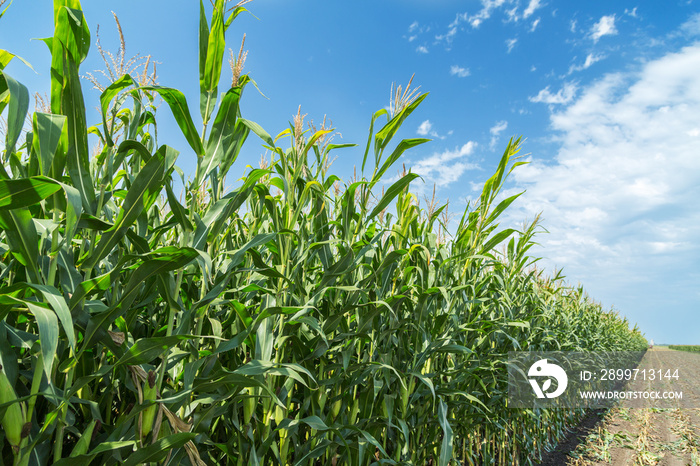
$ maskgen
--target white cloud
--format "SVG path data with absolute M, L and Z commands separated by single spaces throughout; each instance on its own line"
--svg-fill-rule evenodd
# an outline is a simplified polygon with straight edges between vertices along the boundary
M 634 18 L 636 18 L 638 17 L 637 12 L 637 7 L 635 7 L 631 10 L 626 9 L 625 8 L 624 13 Z
M 507 0 L 481 0 L 482 6 L 481 10 L 472 16 L 467 13 L 458 14 L 455 20 L 450 25 L 451 28 L 456 26 L 462 22 L 467 21 L 474 28 L 478 28 L 484 20 L 490 19 L 492 13 L 495 9 L 499 8 L 505 4 Z
M 572 101 L 576 94 L 577 90 L 576 84 L 572 83 L 566 83 L 563 88 L 559 90 L 555 95 L 551 93 L 548 86 L 543 89 L 534 97 L 529 97 L 530 101 L 535 103 L 558 104 L 566 104 Z
M 429 53 L 429 51 L 426 46 L 420 45 L 422 46 L 418 46 L 416 49 L 417 52 L 427 54 Z
M 512 51 L 516 44 L 518 40 L 517 38 L 513 38 L 505 41 L 507 48 L 507 53 L 509 53 Z
M 452 42 L 452 41 L 456 35 L 457 31 L 457 27 L 455 26 L 450 27 L 450 28 L 446 34 L 436 35 L 435 38 L 438 41 L 446 40 L 448 44 Z
M 528 7 L 524 10 L 523 14 L 523 18 L 525 19 L 532 15 L 537 9 L 542 7 L 543 6 L 540 2 L 540 0 L 530 0 Z
M 499 9 L 506 17 L 506 22 L 517 22 L 523 19 L 530 18 L 536 11 L 544 6 L 541 0 L 529 0 L 528 5 L 520 16 L 518 10 L 520 6 L 520 0 L 481 0 L 481 9 L 477 12 L 473 14 L 469 12 L 458 13 L 453 21 L 448 26 L 448 31 L 444 34 L 435 35 L 435 40 L 440 41 L 444 40 L 449 44 L 454 38 L 463 23 L 467 23 L 474 29 L 478 28 Z M 536 29 L 540 21 L 539 17 L 531 23 L 530 30 L 532 32 Z
M 412 42 L 416 40 L 420 35 L 429 31 L 431 27 L 427 26 L 423 26 L 417 21 L 415 21 L 409 25 L 408 30 L 408 34 L 403 36 L 408 42 Z
M 470 71 L 468 68 L 464 68 L 457 65 L 452 65 L 450 71 L 450 75 L 455 75 L 461 78 L 466 77 L 470 75 Z
M 685 22 L 681 25 L 680 30 L 684 33 L 693 36 L 700 35 L 700 13 L 695 13 Z
M 489 147 L 493 150 L 495 146 L 498 141 L 500 135 L 506 128 L 507 130 L 508 123 L 505 119 L 497 122 L 494 126 L 490 128 L 490 134 L 492 135 Z
M 417 130 L 417 134 L 423 136 L 425 136 L 429 134 L 432 128 L 432 123 L 428 120 L 424 120 L 419 126 Z
M 497 136 L 507 128 L 508 124 L 509 123 L 505 120 L 501 120 L 503 121 L 498 121 L 494 126 L 490 128 L 490 133 L 493 135 Z
M 593 25 L 590 32 L 590 36 L 593 41 L 596 42 L 602 37 L 606 35 L 613 35 L 617 34 L 617 30 L 615 26 L 615 15 L 608 15 L 600 18 L 598 22 Z
M 569 75 L 575 72 L 584 70 L 588 68 L 597 62 L 602 60 L 606 58 L 606 56 L 602 54 L 594 54 L 590 53 L 592 54 L 588 54 L 583 64 L 579 65 L 571 65 L 568 72 Z
M 520 19 L 517 12 L 518 8 L 517 6 L 516 6 L 511 9 L 505 11 L 506 14 L 508 18 L 507 22 L 516 22 Z
M 455 18 L 455 20 L 447 27 L 452 28 L 457 26 L 462 22 L 463 22 L 467 20 L 469 16 L 468 13 L 458 13 Z
M 505 11 L 508 18 L 507 22 L 517 22 L 522 19 L 524 20 L 528 18 L 533 15 L 535 11 L 545 6 L 541 2 L 541 0 L 530 0 L 522 15 L 518 15 L 519 2 L 516 2 L 514 7 Z
M 513 176 L 519 188 L 528 190 L 518 201 L 517 209 L 510 214 L 512 224 L 543 212 L 543 226 L 550 232 L 537 238 L 543 249 L 533 252 L 547 257 L 543 266 L 565 266 L 564 274 L 574 283 L 581 280 L 597 299 L 628 303 L 625 312 L 639 312 L 636 304 L 650 306 L 667 294 L 667 287 L 683 282 L 674 293 L 674 299 L 687 306 L 697 302 L 697 262 L 700 258 L 700 212 L 697 207 L 700 196 L 700 158 L 698 151 L 700 100 L 700 75 L 696 72 L 700 61 L 700 43 L 643 64 L 638 72 L 609 74 L 584 89 L 565 107 L 552 108 L 551 125 L 556 134 L 556 157 L 548 163 L 537 158 L 529 165 L 516 169 Z M 648 319 L 658 325 L 669 316 Z
M 440 153 L 435 153 L 428 157 L 418 161 L 412 165 L 411 171 L 418 174 L 425 179 L 427 186 L 434 183 L 439 187 L 444 186 L 458 180 L 466 170 L 476 168 L 475 164 L 467 162 L 465 159 L 474 152 L 476 145 L 474 141 L 470 141 L 465 144 L 452 150 L 447 150 Z
M 418 135 L 423 136 L 430 136 L 434 138 L 446 140 L 446 136 L 442 136 L 437 133 L 433 128 L 432 123 L 428 120 L 426 120 L 421 123 L 416 131 Z M 451 130 L 448 134 L 449 135 L 453 134 Z

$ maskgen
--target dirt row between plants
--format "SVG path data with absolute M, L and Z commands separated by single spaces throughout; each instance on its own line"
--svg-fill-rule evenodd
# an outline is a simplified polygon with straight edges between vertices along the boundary
M 544 464 L 575 466 L 600 466 L 604 465 L 623 466 L 637 465 L 682 466 L 700 466 L 700 398 L 695 387 L 700 384 L 700 356 L 663 349 L 655 349 L 647 352 L 639 367 L 645 364 L 658 368 L 661 360 L 664 367 L 679 367 L 683 376 L 664 385 L 676 391 L 682 390 L 685 398 L 682 403 L 674 402 L 672 407 L 667 405 L 661 408 L 646 408 L 634 407 L 630 402 L 624 401 L 607 411 L 601 422 L 596 422 L 597 414 L 588 417 L 550 457 Z M 635 385 L 633 389 L 659 389 L 659 385 L 648 381 Z M 659 351 L 667 351 L 660 359 Z

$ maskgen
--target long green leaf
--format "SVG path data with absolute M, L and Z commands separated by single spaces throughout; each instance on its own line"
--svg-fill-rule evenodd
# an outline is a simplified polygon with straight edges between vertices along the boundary
M 166 337 L 146 338 L 138 339 L 119 360 L 115 365 L 115 367 L 123 365 L 134 365 L 147 364 L 157 357 L 161 355 L 172 347 L 183 341 L 196 338 L 195 336 L 177 335 Z
M 230 166 L 237 155 L 234 150 L 237 146 L 237 141 L 234 140 L 234 129 L 236 125 L 236 119 L 238 112 L 238 107 L 241 94 L 241 87 L 236 87 L 231 89 L 224 95 L 210 134 L 206 149 L 206 153 L 197 168 L 196 180 L 200 181 L 205 179 L 217 165 L 225 165 Z M 198 181 L 195 186 L 199 185 Z
M 43 176 L 29 177 L 31 178 L 0 180 L 0 209 L 5 210 L 26 207 L 37 203 L 50 196 L 61 188 L 60 184 L 53 180 Z
M 129 227 L 144 210 L 146 199 L 160 192 L 165 179 L 166 169 L 166 158 L 159 150 L 149 161 L 138 174 L 127 194 L 116 221 L 112 227 L 103 234 L 91 255 L 84 258 L 83 269 L 91 269 L 103 258 L 107 255 L 126 233 Z
M 153 443 L 130 454 L 122 466 L 134 466 L 146 463 L 159 461 L 167 456 L 171 450 L 184 446 L 186 443 L 195 438 L 196 434 L 187 432 L 181 432 L 163 438 Z
M 416 98 L 411 104 L 407 106 L 387 122 L 387 124 L 378 131 L 375 137 L 375 153 L 378 155 L 388 144 L 400 127 L 405 119 L 414 111 L 427 96 L 429 94 L 425 93 Z M 379 159 L 377 159 L 378 164 Z
M 158 86 L 145 86 L 138 89 L 151 90 L 157 92 L 169 106 L 174 117 L 177 123 L 190 146 L 198 157 L 203 157 L 205 153 L 201 140 L 194 125 L 185 96 L 182 92 L 176 89 Z
M 412 173 L 408 173 L 390 186 L 387 190 L 382 198 L 367 218 L 367 222 L 377 215 L 393 201 L 399 193 L 407 187 L 414 179 L 419 177 L 419 175 Z
M 8 160 L 10 156 L 15 150 L 15 146 L 25 122 L 29 104 L 29 94 L 26 87 L 12 78 L 4 72 L 0 71 L 0 78 L 4 78 L 9 92 L 10 98 L 7 122 L 7 129 L 5 137 L 5 160 Z
M 239 118 L 240 122 L 249 128 L 255 134 L 263 140 L 270 148 L 274 148 L 275 146 L 274 142 L 271 136 L 258 124 L 252 121 L 243 118 Z
M 111 146 L 114 144 L 112 138 L 111 139 L 112 129 L 108 125 L 107 115 L 112 99 L 124 89 L 130 86 L 134 85 L 134 81 L 129 74 L 125 74 L 107 87 L 102 93 L 100 97 L 102 118 L 103 122 L 104 134 L 108 145 Z
M 101 443 L 88 453 L 67 458 L 63 458 L 52 465 L 56 466 L 87 466 L 91 464 L 97 455 L 107 452 L 112 452 L 127 447 L 133 448 L 137 443 L 133 439 L 128 441 L 121 441 L 105 442 Z
M 55 312 L 30 302 L 25 302 L 29 310 L 35 317 L 39 331 L 39 335 L 41 342 L 41 350 L 44 363 L 44 369 L 47 379 L 51 380 L 51 373 L 58 343 L 58 321 Z
M 83 202 L 83 209 L 90 214 L 94 214 L 96 198 L 90 169 L 85 108 L 77 64 L 72 60 L 68 60 L 64 78 L 64 84 L 61 102 L 61 113 L 67 116 L 68 142 L 68 149 L 66 157 L 66 167 L 73 184 L 81 194 Z
M 59 145 L 66 121 L 65 115 L 57 115 L 38 112 L 35 112 L 33 116 L 33 136 L 32 143 L 34 152 L 39 158 L 40 174 L 48 176 L 51 174 L 51 169 L 55 153 Z
M 371 186 L 380 180 L 383 175 L 401 156 L 405 151 L 409 149 L 430 141 L 429 139 L 415 138 L 417 139 L 405 139 L 400 142 L 392 153 L 382 165 L 382 166 L 373 177 L 370 186 Z
M 38 284 L 43 282 L 38 266 L 39 259 L 38 240 L 38 235 L 28 208 L 21 208 L 12 210 L 0 210 L 0 228 L 4 229 L 10 249 L 19 262 L 26 267 L 26 272 L 30 281 Z
M 47 304 L 49 304 L 56 314 L 67 336 L 70 347 L 75 351 L 75 346 L 76 342 L 72 318 L 67 304 L 64 298 L 59 291 L 54 286 L 40 285 L 30 285 L 29 286 L 40 293 L 43 297 Z
M 448 410 L 447 405 L 442 398 L 440 400 L 438 414 L 438 420 L 443 432 L 443 436 L 440 451 L 439 466 L 448 466 L 453 456 L 453 431 L 447 417 Z
M 216 102 L 218 85 L 220 78 L 225 46 L 224 12 L 225 4 L 225 0 L 216 0 L 213 7 L 212 19 L 207 41 L 206 56 L 203 76 L 200 77 L 200 107 L 203 123 L 207 123 L 213 111 Z M 200 33 L 203 32 L 200 25 Z
M 297 364 L 277 364 L 273 362 L 255 359 L 236 369 L 233 373 L 245 375 L 263 375 L 267 374 L 274 375 L 280 375 L 292 378 L 303 385 L 308 387 L 307 382 L 301 377 L 300 373 L 304 373 L 311 381 L 315 382 L 313 375 L 305 368 Z
M 82 63 L 88 55 L 90 44 L 90 32 L 87 23 L 83 14 L 81 5 L 79 0 L 54 0 L 54 19 L 55 23 L 54 38 L 59 40 L 70 55 L 69 58 L 77 64 Z
M 135 316 L 135 311 L 130 308 L 144 282 L 161 274 L 182 268 L 197 258 L 199 254 L 194 248 L 186 248 L 166 247 L 155 251 L 147 256 L 147 260 L 142 263 L 131 276 L 122 290 L 122 294 L 120 300 L 107 310 L 100 313 L 91 318 L 85 332 L 84 343 L 81 353 L 92 346 L 95 336 L 118 317 L 130 310 Z

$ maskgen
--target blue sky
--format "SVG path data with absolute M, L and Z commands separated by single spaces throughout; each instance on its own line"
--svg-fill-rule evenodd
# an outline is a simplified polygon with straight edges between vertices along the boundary
M 285 129 L 298 108 L 319 126 L 326 114 L 340 134 L 335 142 L 365 144 L 371 113 L 389 105 L 391 83 L 404 85 L 415 72 L 413 85 L 431 94 L 405 124 L 400 137 L 426 136 L 434 140 L 407 153 L 406 166 L 421 174 L 425 182 L 414 187 L 427 195 L 435 183 L 438 199 L 450 201 L 450 211 L 460 213 L 492 172 L 510 136 L 525 136 L 522 154 L 532 163 L 516 171 L 505 194 L 526 190 L 501 225 L 517 226 L 541 212 L 547 234 L 539 235 L 536 253 L 545 259 L 539 264 L 549 270 L 562 267 L 570 284 L 581 283 L 592 297 L 628 317 L 656 342 L 700 344 L 700 73 L 700 7 L 697 0 L 568 2 L 549 0 L 392 0 L 340 2 L 301 0 L 257 0 L 246 6 L 253 15 L 241 15 L 227 33 L 227 45 L 237 52 L 244 32 L 248 54 L 245 68 L 265 96 L 248 86 L 242 107 L 243 115 L 275 134 Z M 111 11 L 117 13 L 126 38 L 126 57 L 151 55 L 158 63 L 158 83 L 183 90 L 195 114 L 198 105 L 197 30 L 199 5 L 194 1 L 127 1 L 113 2 L 82 2 L 93 37 L 99 23 L 102 48 L 116 53 L 118 37 Z M 49 53 L 43 43 L 29 39 L 52 35 L 51 1 L 16 0 L 0 23 L 0 47 L 26 58 L 37 72 L 15 61 L 5 70 L 33 91 L 48 92 Z M 163 106 L 159 141 L 182 150 L 178 165 L 191 173 L 195 159 Z M 361 148 L 340 151 L 333 168 L 346 181 L 361 162 Z M 252 136 L 237 163 L 241 173 L 246 165 L 256 166 L 264 150 Z M 93 42 L 91 55 L 81 68 L 82 73 L 104 68 Z M 85 83 L 87 105 L 97 107 L 99 93 Z M 89 122 L 98 122 L 97 112 L 91 112 Z

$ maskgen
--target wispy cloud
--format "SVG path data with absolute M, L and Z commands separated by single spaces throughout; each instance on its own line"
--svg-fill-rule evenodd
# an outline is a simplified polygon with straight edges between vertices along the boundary
M 447 33 L 434 36 L 437 41 L 447 40 L 446 41 L 448 44 L 452 42 L 457 33 L 457 26 L 453 26 L 451 27 L 450 27 Z
M 489 147 L 492 151 L 494 149 L 497 143 L 501 133 L 506 129 L 507 129 L 508 123 L 505 119 L 497 122 L 494 126 L 490 128 L 491 139 Z
M 700 35 L 700 13 L 695 13 L 686 21 L 681 25 L 680 30 L 683 33 L 692 36 Z
M 506 0 L 481 0 L 482 8 L 476 14 L 470 15 L 468 12 L 457 14 L 456 19 L 448 26 L 451 28 L 458 26 L 461 22 L 468 22 L 473 28 L 477 28 L 486 20 L 490 18 L 494 10 L 503 6 L 506 2 Z
M 553 94 L 548 86 L 543 89 L 535 96 L 529 98 L 530 101 L 535 103 L 558 104 L 566 104 L 572 101 L 576 94 L 577 90 L 577 85 L 574 83 L 567 83 L 555 94 Z
M 449 46 L 460 31 L 465 29 L 465 25 L 474 29 L 478 29 L 483 23 L 491 18 L 496 12 L 500 12 L 504 16 L 506 22 L 518 23 L 521 20 L 525 20 L 532 17 L 535 12 L 546 5 L 540 0 L 529 0 L 524 10 L 520 14 L 519 9 L 521 5 L 521 0 L 480 0 L 481 7 L 476 13 L 466 12 L 456 14 L 455 18 L 447 27 L 446 32 L 434 36 L 437 42 L 445 42 Z M 540 17 L 532 21 L 527 29 L 532 32 L 537 28 L 540 23 Z
M 534 13 L 537 9 L 542 7 L 543 6 L 540 1 L 541 0 L 530 0 L 528 7 L 524 10 L 523 15 L 522 15 L 524 19 L 526 19 Z
M 517 38 L 513 38 L 505 41 L 507 48 L 507 53 L 510 53 L 518 42 L 518 40 Z
M 429 52 L 428 48 L 426 46 L 420 45 L 422 46 L 418 46 L 416 49 L 417 52 L 425 54 L 428 54 Z
M 416 131 L 417 134 L 421 136 L 430 136 L 434 138 L 441 139 L 446 139 L 446 136 L 440 134 L 433 129 L 433 124 L 428 120 L 424 120 L 419 126 Z M 447 135 L 451 135 L 453 131 L 449 131 Z
M 508 19 L 507 22 L 517 22 L 521 20 L 525 20 L 532 16 L 536 11 L 544 6 L 540 0 L 530 0 L 527 6 L 520 15 L 518 11 L 520 4 L 517 0 L 515 3 L 515 6 L 513 8 L 505 10 L 505 13 Z
M 593 41 L 596 42 L 602 37 L 608 35 L 614 35 L 618 32 L 615 26 L 615 22 L 616 18 L 615 15 L 608 15 L 600 18 L 598 22 L 593 25 L 590 31 L 590 36 Z
M 469 23 L 475 28 L 479 27 L 484 20 L 489 19 L 494 9 L 502 6 L 505 2 L 505 0 L 482 0 L 482 9 L 475 15 L 469 18 Z
M 432 123 L 428 120 L 424 120 L 419 126 L 417 130 L 417 134 L 423 136 L 425 136 L 429 134 L 432 128 Z
M 452 183 L 458 180 L 466 170 L 473 169 L 478 166 L 465 160 L 470 155 L 474 152 L 477 144 L 471 140 L 459 147 L 457 147 L 453 150 L 447 150 L 439 153 L 435 153 L 428 157 L 418 161 L 412 164 L 411 170 L 425 179 L 427 185 L 435 184 L 439 187 Z
M 583 64 L 577 65 L 571 65 L 569 69 L 568 74 L 569 75 L 575 72 L 584 70 L 588 68 L 597 62 L 602 60 L 606 58 L 606 56 L 602 54 L 594 54 L 590 53 L 592 54 L 588 54 Z
M 430 31 L 430 26 L 425 25 L 421 25 L 418 21 L 415 21 L 409 25 L 407 30 L 408 34 L 403 36 L 408 42 L 412 42 L 416 40 L 420 35 L 429 31 Z
M 450 74 L 462 78 L 466 77 L 470 75 L 470 71 L 468 68 L 464 68 L 457 65 L 452 65 L 450 69 Z

